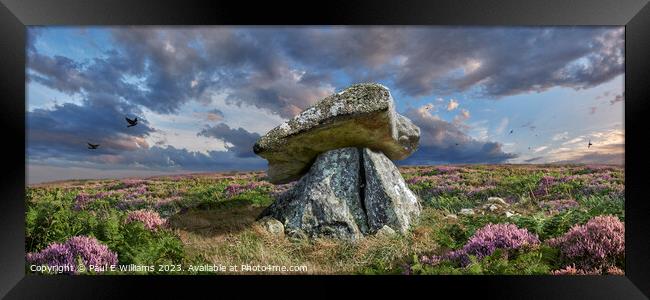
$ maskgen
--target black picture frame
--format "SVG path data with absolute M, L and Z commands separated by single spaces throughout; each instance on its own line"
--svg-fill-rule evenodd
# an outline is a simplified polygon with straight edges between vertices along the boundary
M 650 94 L 650 7 L 647 0 L 536 0 L 393 1 L 259 2 L 241 1 L 94 1 L 0 0 L 0 89 L 4 152 L 3 170 L 0 174 L 3 197 L 0 202 L 0 295 L 12 299 L 39 298 L 88 299 L 132 296 L 135 291 L 145 292 L 148 296 L 169 295 L 168 290 L 182 282 L 186 291 L 211 293 L 217 297 L 230 290 L 247 294 L 254 292 L 290 296 L 296 287 L 307 288 L 299 297 L 309 297 L 309 293 L 340 295 L 341 291 L 333 286 L 342 284 L 357 288 L 362 283 L 370 285 L 357 291 L 383 293 L 389 290 L 405 295 L 415 291 L 416 285 L 427 295 L 434 297 L 446 295 L 475 296 L 492 298 L 587 299 L 645 299 L 650 295 L 650 205 L 644 193 L 648 181 L 644 173 L 647 162 L 644 145 L 646 134 Z M 624 25 L 626 29 L 625 96 L 626 260 L 625 276 L 375 276 L 311 276 L 102 276 L 26 276 L 24 267 L 25 161 L 21 145 L 25 145 L 25 62 L 26 26 L 35 25 L 205 25 L 267 24 L 272 25 L 470 25 L 474 26 L 497 25 Z

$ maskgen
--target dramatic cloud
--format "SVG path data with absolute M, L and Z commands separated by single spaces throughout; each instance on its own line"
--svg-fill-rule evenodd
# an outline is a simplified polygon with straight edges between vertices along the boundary
M 254 144 L 260 137 L 260 135 L 256 133 L 250 133 L 242 128 L 232 129 L 224 123 L 213 126 L 209 126 L 198 133 L 197 135 L 211 137 L 223 140 L 229 144 L 226 148 L 236 154 L 237 157 L 256 157 L 252 150 Z
M 147 120 L 139 116 L 139 125 L 128 128 L 124 117 L 130 115 L 142 115 L 142 111 L 133 105 L 108 95 L 98 95 L 94 94 L 86 98 L 81 105 L 66 103 L 50 109 L 36 109 L 27 113 L 27 151 L 29 164 L 90 168 L 99 170 L 108 169 L 173 170 L 198 170 L 209 171 L 231 169 L 263 169 L 264 161 L 258 158 L 252 158 L 252 144 L 248 145 L 250 140 L 255 140 L 259 135 L 246 132 L 244 129 L 231 130 L 221 124 L 206 129 L 206 134 L 216 135 L 232 145 L 227 147 L 229 151 L 210 151 L 206 153 L 178 149 L 172 146 L 162 147 L 164 140 L 151 147 L 146 139 L 157 131 L 149 126 Z M 87 143 L 100 144 L 99 148 L 95 150 L 87 149 Z
M 54 51 L 59 45 L 38 42 L 50 29 L 33 27 L 28 30 L 27 69 L 28 89 L 41 93 L 39 101 L 48 105 L 27 107 L 27 153 L 30 164 L 88 167 L 100 169 L 135 168 L 166 170 L 218 170 L 238 166 L 242 168 L 263 167 L 264 161 L 251 152 L 254 141 L 265 131 L 339 89 L 356 82 L 379 81 L 392 88 L 401 109 L 424 97 L 436 98 L 424 108 L 411 109 L 406 113 L 422 130 L 421 148 L 408 162 L 426 163 L 433 162 L 504 162 L 517 155 L 504 152 L 500 143 L 487 141 L 487 128 L 497 124 L 490 123 L 479 128 L 466 122 L 472 115 L 482 118 L 480 111 L 451 98 L 447 104 L 442 97 L 462 97 L 466 99 L 482 96 L 489 99 L 534 92 L 542 92 L 554 87 L 565 87 L 578 90 L 596 86 L 624 73 L 624 27 L 443 27 L 439 26 L 397 27 L 211 27 L 114 27 L 102 29 L 102 40 L 92 54 L 75 55 L 64 46 L 62 51 Z M 438 110 L 457 113 L 450 123 L 432 115 Z M 613 104 L 623 101 L 622 91 L 612 91 L 605 101 Z M 126 128 L 124 116 L 139 117 L 139 126 Z M 509 124 L 509 118 L 502 118 L 495 131 L 501 134 Z M 70 97 L 53 102 L 47 91 Z M 86 149 L 86 142 L 101 144 L 98 150 Z M 232 114 L 243 109 L 256 112 L 248 116 Z M 535 126 L 529 122 L 523 125 L 534 131 Z M 194 143 L 188 136 L 202 140 Z
M 92 94 L 83 101 L 82 105 L 67 103 L 56 106 L 51 109 L 36 109 L 27 113 L 27 138 L 29 159 L 54 158 L 65 158 L 82 160 L 91 155 L 102 154 L 113 154 L 149 147 L 144 138 L 155 130 L 150 128 L 146 119 L 140 119 L 138 126 L 126 128 L 125 116 L 142 113 L 137 107 L 127 102 L 116 99 L 113 95 L 99 94 Z M 99 148 L 93 151 L 87 150 L 87 143 L 100 144 Z
M 565 131 L 564 132 L 558 133 L 552 136 L 552 140 L 554 141 L 558 141 L 567 139 L 569 135 L 569 132 Z
M 501 143 L 491 142 L 485 142 L 474 139 L 466 134 L 454 124 L 443 120 L 436 116 L 430 114 L 424 106 L 417 109 L 411 109 L 405 113 L 421 130 L 420 147 L 412 156 L 401 162 L 403 164 L 428 164 L 448 162 L 453 163 L 499 163 L 517 157 L 515 154 L 503 152 Z
M 505 117 L 506 118 L 502 118 L 498 126 L 495 130 L 495 133 L 498 134 L 502 134 L 507 127 L 509 123 L 509 118 Z
M 213 109 L 206 112 L 193 112 L 192 115 L 197 119 L 201 119 L 210 123 L 214 123 L 219 122 L 224 120 L 224 115 L 222 111 L 218 109 Z
M 548 146 L 541 146 L 539 147 L 538 147 L 534 149 L 533 148 L 533 152 L 537 153 L 545 150 L 548 149 Z
M 470 118 L 470 113 L 468 110 L 464 109 L 462 109 L 456 117 L 455 116 L 453 121 L 455 124 L 459 124 L 462 123 Z
M 289 31 L 286 46 L 293 59 L 322 68 L 347 70 L 356 79 L 388 79 L 393 81 L 399 89 L 412 96 L 423 96 L 435 93 L 440 94 L 456 92 L 476 88 L 484 95 L 498 97 L 545 90 L 554 86 L 561 86 L 579 89 L 591 87 L 609 80 L 623 72 L 623 29 L 575 27 L 533 28 L 424 27 L 358 28 L 336 28 L 328 30 L 311 30 Z
M 459 106 L 459 104 L 456 100 L 452 99 L 451 98 L 447 106 L 447 111 L 451 111 L 455 109 Z
M 618 102 L 622 102 L 624 100 L 623 95 L 619 95 L 621 94 L 617 95 L 611 100 L 610 99 L 610 104 L 613 105 Z
M 624 164 L 624 134 L 622 130 L 616 129 L 597 131 L 586 135 L 580 136 L 563 143 L 561 147 L 550 150 L 547 156 L 544 161 L 560 163 L 595 163 L 618 164 Z M 593 145 L 587 148 L 587 143 L 590 139 Z
M 499 97 L 535 91 L 539 92 L 555 86 L 561 86 L 579 89 L 595 86 L 623 73 L 623 28 L 599 27 L 505 28 L 436 27 L 390 27 L 268 28 L 194 27 L 184 28 L 121 27 L 111 30 L 115 48 L 90 62 L 82 63 L 61 56 L 47 57 L 30 46 L 28 67 L 31 79 L 58 90 L 69 93 L 88 92 L 110 92 L 160 113 L 173 113 L 184 103 L 194 100 L 205 101 L 216 91 L 229 91 L 229 100 L 235 103 L 248 103 L 288 118 L 334 90 L 332 78 L 335 72 L 344 72 L 354 81 L 387 80 L 407 95 L 418 96 L 475 90 L 489 97 Z M 453 109 L 458 105 L 451 101 L 447 109 Z

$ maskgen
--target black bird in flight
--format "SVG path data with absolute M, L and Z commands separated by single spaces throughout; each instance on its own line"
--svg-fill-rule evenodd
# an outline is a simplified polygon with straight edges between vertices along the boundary
M 511 134 L 513 133 L 513 130 L 512 130 L 508 133 Z
M 88 149 L 96 149 L 100 146 L 99 144 L 95 144 L 87 143 L 88 145 Z
M 590 141 L 589 139 L 588 148 L 590 148 L 590 146 L 594 145 L 591 143 L 591 139 Z
M 129 127 L 136 126 L 138 121 L 137 117 L 134 119 L 130 119 L 127 117 L 125 117 L 126 121 L 130 124 L 126 126 L 128 127 L 127 128 Z

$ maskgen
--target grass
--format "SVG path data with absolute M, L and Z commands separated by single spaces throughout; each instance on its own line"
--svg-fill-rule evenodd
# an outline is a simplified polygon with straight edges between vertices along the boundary
M 306 266 L 306 271 L 272 271 L 247 272 L 243 274 L 399 274 L 419 256 L 439 255 L 462 247 L 476 230 L 490 223 L 511 223 L 535 233 L 542 241 L 557 236 L 597 215 L 614 215 L 624 222 L 624 177 L 622 168 L 612 166 L 544 165 L 473 165 L 452 167 L 419 166 L 401 168 L 401 172 L 411 188 L 422 201 L 423 211 L 417 224 L 405 235 L 369 236 L 357 242 L 351 242 L 329 239 L 297 240 L 271 234 L 255 223 L 256 216 L 290 185 L 275 186 L 264 181 L 264 172 L 242 172 L 159 177 L 146 179 L 65 181 L 28 187 L 26 191 L 26 252 L 38 252 L 54 242 L 62 242 L 75 235 L 92 235 L 117 253 L 121 263 L 166 263 L 184 265 L 183 274 L 215 274 L 208 271 L 187 270 L 188 265 L 211 265 L 240 266 L 245 265 Z M 534 250 L 511 259 L 494 257 L 462 270 L 451 267 L 440 268 L 430 273 L 451 274 L 547 274 L 554 268 L 546 252 Z M 153 210 L 167 219 L 168 226 L 156 232 L 146 232 L 123 222 L 130 212 L 139 209 Z M 484 207 L 488 197 L 500 197 L 509 204 L 492 211 Z M 473 215 L 459 214 L 463 208 L 475 210 Z M 576 202 L 575 206 L 565 207 L 556 204 Z M 86 199 L 87 203 L 79 209 L 80 199 Z M 239 270 L 218 273 L 242 274 Z

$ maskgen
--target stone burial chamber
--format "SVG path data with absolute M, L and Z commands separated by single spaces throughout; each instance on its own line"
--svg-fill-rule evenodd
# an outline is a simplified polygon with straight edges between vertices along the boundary
M 379 84 L 369 83 L 352 85 L 341 92 L 326 97 L 290 120 L 271 130 L 254 144 L 254 153 L 268 160 L 267 179 L 276 184 L 298 181 L 292 188 L 277 198 L 259 217 L 266 225 L 270 222 L 280 223 L 287 235 L 295 238 L 332 237 L 341 239 L 356 240 L 368 234 L 385 233 L 406 233 L 419 216 L 421 208 L 418 198 L 408 187 L 392 160 L 402 160 L 418 149 L 420 130 L 409 119 L 396 113 L 389 89 Z

